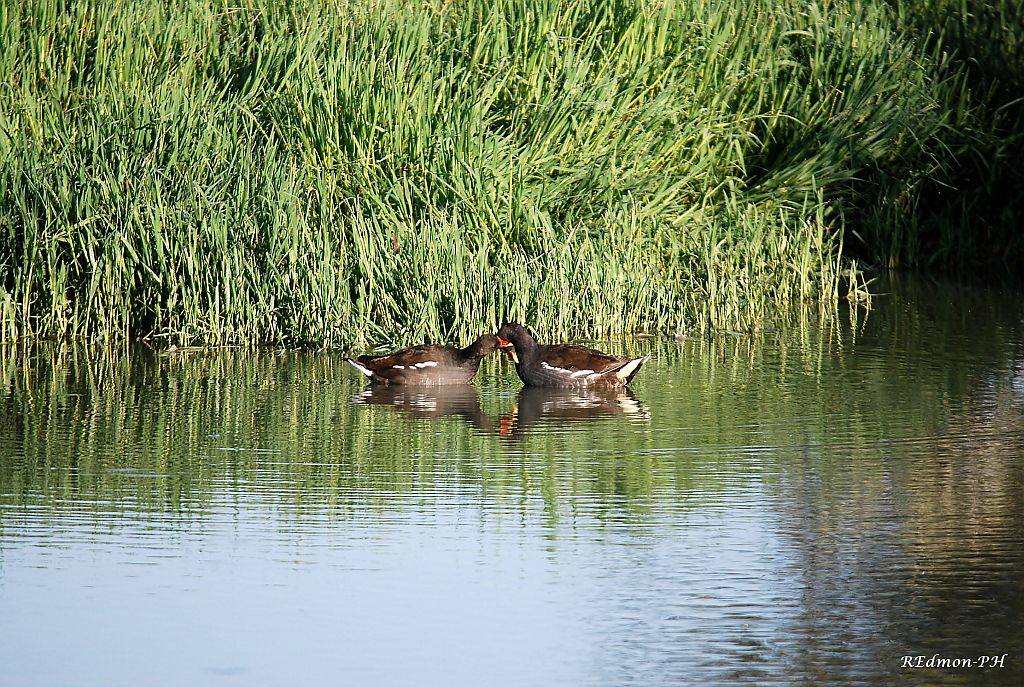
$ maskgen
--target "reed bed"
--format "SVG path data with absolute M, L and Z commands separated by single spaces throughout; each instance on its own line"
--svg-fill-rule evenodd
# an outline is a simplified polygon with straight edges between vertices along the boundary
M 0 6 L 0 341 L 30 336 L 103 339 L 142 337 L 169 344 L 304 343 L 362 347 L 385 341 L 459 340 L 513 317 L 533 324 L 546 336 L 759 329 L 803 307 L 828 312 L 848 290 L 861 300 L 864 286 L 842 257 L 848 218 L 861 215 L 911 227 L 914 193 L 949 173 L 939 153 L 948 132 L 974 125 L 976 107 L 965 99 L 955 113 L 949 91 L 961 75 L 889 5 L 875 0 L 811 3 L 789 0 L 646 1 L 520 0 L 395 1 L 149 0 L 130 2 L 41 0 Z M 900 239 L 885 254 L 902 256 L 912 241 Z

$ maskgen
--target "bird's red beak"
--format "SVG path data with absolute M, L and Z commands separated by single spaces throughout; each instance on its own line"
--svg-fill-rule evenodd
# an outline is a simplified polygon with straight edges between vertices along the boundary
M 500 337 L 496 337 L 498 342 L 499 349 L 511 358 L 515 363 L 519 363 L 515 349 L 512 343 Z

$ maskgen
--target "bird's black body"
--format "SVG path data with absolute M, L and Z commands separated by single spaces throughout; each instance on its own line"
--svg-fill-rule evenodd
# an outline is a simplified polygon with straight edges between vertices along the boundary
M 500 348 L 506 351 L 513 350 L 517 373 L 526 386 L 564 388 L 622 387 L 630 382 L 648 357 L 632 358 L 611 355 L 581 346 L 562 344 L 546 345 L 538 344 L 530 333 L 520 324 L 509 323 L 502 326 L 497 335 Z
M 439 385 L 466 384 L 475 376 L 482 358 L 496 350 L 498 346 L 496 337 L 487 334 L 481 336 L 469 346 L 461 349 L 450 346 L 430 345 L 419 345 L 388 354 L 377 356 L 362 355 L 347 360 L 374 384 Z

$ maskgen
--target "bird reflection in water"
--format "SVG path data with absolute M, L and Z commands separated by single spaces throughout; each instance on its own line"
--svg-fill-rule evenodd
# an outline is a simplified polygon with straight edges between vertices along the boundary
M 455 416 L 464 420 L 480 432 L 489 433 L 493 431 L 494 421 L 482 411 L 477 389 L 470 385 L 413 386 L 402 385 L 375 385 L 352 397 L 352 403 L 359 405 L 375 405 L 388 406 L 397 411 L 418 419 L 435 419 L 448 416 Z
M 559 389 L 555 388 L 524 387 L 518 394 L 516 405 L 510 413 L 502 416 L 499 422 L 499 435 L 507 437 L 522 436 L 539 423 L 585 421 L 616 416 L 622 416 L 634 419 L 649 419 L 648 409 L 626 388 Z
M 641 420 L 649 418 L 648 410 L 628 388 L 602 389 L 588 389 L 522 388 L 511 411 L 502 415 L 497 421 L 482 410 L 477 389 L 470 385 L 419 386 L 397 385 L 375 385 L 352 397 L 352 402 L 357 405 L 387 406 L 400 413 L 419 419 L 431 420 L 451 416 L 460 418 L 481 433 L 497 433 L 506 438 L 520 437 L 528 433 L 535 425 L 553 422 L 577 422 L 618 416 Z

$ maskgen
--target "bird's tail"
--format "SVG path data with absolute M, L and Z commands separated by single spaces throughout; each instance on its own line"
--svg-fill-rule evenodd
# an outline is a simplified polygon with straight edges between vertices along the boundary
M 615 376 L 627 384 L 632 381 L 633 377 L 637 374 L 644 363 L 648 361 L 650 356 L 645 356 L 628 361 L 614 371 Z

